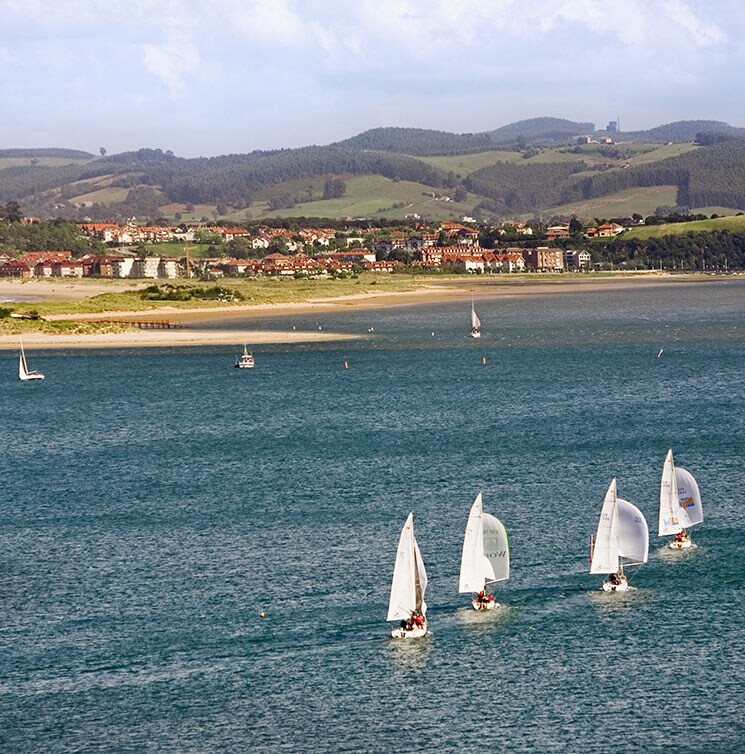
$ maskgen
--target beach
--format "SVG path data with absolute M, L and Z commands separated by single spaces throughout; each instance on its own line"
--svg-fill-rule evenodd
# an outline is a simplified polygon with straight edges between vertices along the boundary
M 701 275 L 673 275 L 661 273 L 636 275 L 565 277 L 532 275 L 519 277 L 462 277 L 439 280 L 412 280 L 412 290 L 397 292 L 369 292 L 291 302 L 223 305 L 197 308 L 181 308 L 164 304 L 145 311 L 120 311 L 47 315 L 45 320 L 140 322 L 168 322 L 178 327 L 171 329 L 138 329 L 134 327 L 122 332 L 88 334 L 28 332 L 22 335 L 27 348 L 102 348 L 164 346 L 186 346 L 243 343 L 249 336 L 251 344 L 316 342 L 360 338 L 362 334 L 315 330 L 296 331 L 289 324 L 287 330 L 250 330 L 230 328 L 231 320 L 278 316 L 331 312 L 349 308 L 372 310 L 383 308 L 420 305 L 462 300 L 554 295 L 609 291 L 640 287 L 644 288 L 699 285 L 723 278 Z M 27 304 L 36 301 L 73 301 L 105 293 L 128 291 L 143 287 L 143 282 L 86 280 L 72 281 L 27 281 L 1 280 L 0 285 L 0 300 Z M 18 333 L 0 333 L 0 349 L 15 349 L 18 343 Z M 226 325 L 219 330 L 199 330 L 198 324 L 222 322 Z

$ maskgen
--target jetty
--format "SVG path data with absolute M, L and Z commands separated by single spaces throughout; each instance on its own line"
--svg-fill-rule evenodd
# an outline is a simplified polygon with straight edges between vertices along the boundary
M 96 320 L 97 322 L 111 324 L 121 324 L 136 327 L 143 330 L 152 329 L 156 330 L 173 329 L 183 329 L 184 325 L 168 321 L 144 320 L 122 320 L 106 319 L 104 320 Z

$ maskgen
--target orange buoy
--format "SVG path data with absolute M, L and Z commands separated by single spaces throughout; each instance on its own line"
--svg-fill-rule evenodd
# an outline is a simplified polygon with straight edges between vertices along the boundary
M 482 357 L 482 364 L 486 364 L 486 357 Z
M 347 369 L 348 369 L 348 363 L 346 360 L 344 363 L 344 368 Z

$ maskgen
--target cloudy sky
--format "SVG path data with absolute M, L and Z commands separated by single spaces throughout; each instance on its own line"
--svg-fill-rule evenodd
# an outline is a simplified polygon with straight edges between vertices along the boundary
M 603 125 L 618 115 L 623 130 L 635 130 L 683 119 L 714 119 L 745 127 L 745 100 L 741 95 L 741 73 L 745 68 L 745 2 L 737 0 L 372 0 L 0 0 L 0 148 L 57 146 L 111 153 L 143 147 L 169 149 L 184 157 L 328 143 L 376 126 L 409 126 L 461 132 L 489 130 L 517 120 L 547 115 Z

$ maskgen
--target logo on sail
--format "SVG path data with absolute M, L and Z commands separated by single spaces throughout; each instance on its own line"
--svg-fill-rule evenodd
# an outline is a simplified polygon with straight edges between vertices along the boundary
M 680 506 L 687 510 L 688 507 L 692 507 L 695 505 L 694 501 L 692 497 L 687 497 L 689 498 L 681 499 L 680 502 Z

